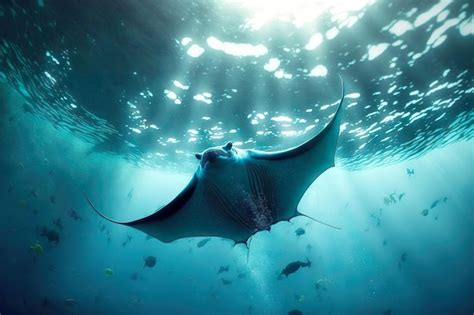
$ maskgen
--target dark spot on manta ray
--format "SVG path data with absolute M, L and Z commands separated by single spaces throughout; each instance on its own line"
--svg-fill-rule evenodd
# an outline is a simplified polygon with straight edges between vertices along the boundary
M 88 196 L 84 193 L 89 204 L 101 217 L 114 223 L 128 225 L 144 232 L 166 243 L 189 237 L 220 237 L 233 240 L 237 244 L 245 244 L 251 236 L 260 231 L 270 230 L 271 226 L 282 221 L 287 221 L 299 215 L 309 217 L 299 212 L 297 207 L 306 190 L 323 172 L 334 166 L 335 155 L 339 134 L 344 96 L 344 85 L 341 77 L 342 96 L 332 120 L 316 135 L 300 145 L 284 151 L 270 152 L 236 148 L 229 142 L 223 146 L 209 148 L 196 156 L 200 163 L 190 182 L 173 200 L 150 215 L 133 221 L 117 221 L 109 218 L 97 209 Z M 326 223 L 313 219 L 318 222 L 339 229 Z

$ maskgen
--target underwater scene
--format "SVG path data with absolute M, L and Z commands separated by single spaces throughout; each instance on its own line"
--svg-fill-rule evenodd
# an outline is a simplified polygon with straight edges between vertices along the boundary
M 0 0 L 0 176 L 0 314 L 262 314 L 289 315 L 328 314 L 474 314 L 474 2 L 459 0 L 394 1 L 388 0 L 29 0 Z

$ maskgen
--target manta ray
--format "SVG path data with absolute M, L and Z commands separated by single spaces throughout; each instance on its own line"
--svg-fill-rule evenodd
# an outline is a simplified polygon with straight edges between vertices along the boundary
M 84 193 L 88 203 L 103 218 L 114 223 L 126 225 L 142 231 L 163 242 L 168 243 L 179 239 L 191 237 L 220 237 L 232 240 L 236 244 L 241 243 L 246 244 L 250 237 L 262 230 L 269 231 L 272 225 L 282 221 L 288 221 L 297 216 L 304 216 L 335 228 L 339 228 L 312 218 L 298 211 L 297 207 L 306 190 L 323 172 L 334 166 L 335 154 L 339 134 L 342 106 L 344 95 L 344 84 L 341 77 L 342 95 L 333 118 L 319 133 L 302 144 L 287 150 L 271 152 L 237 148 L 230 141 L 222 146 L 208 148 L 195 156 L 199 163 L 197 169 L 189 183 L 173 200 L 148 216 L 131 221 L 117 221 L 109 218 L 97 209 L 88 196 Z

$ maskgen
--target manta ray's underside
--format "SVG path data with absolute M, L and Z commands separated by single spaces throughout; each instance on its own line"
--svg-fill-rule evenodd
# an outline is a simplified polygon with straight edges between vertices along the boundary
M 230 142 L 223 146 L 210 148 L 195 156 L 201 162 L 193 177 L 186 187 L 169 203 L 148 216 L 133 221 L 121 222 L 110 219 L 100 212 L 86 195 L 87 201 L 98 214 L 109 221 L 130 226 L 142 231 L 164 242 L 171 242 L 178 239 L 190 237 L 213 236 L 227 238 L 237 243 L 244 243 L 256 232 L 270 229 L 271 225 L 301 215 L 297 207 L 306 190 L 322 173 L 334 165 L 336 147 L 339 134 L 341 115 L 341 108 L 344 97 L 344 86 L 341 78 L 342 96 L 333 118 L 324 129 L 312 138 L 298 146 L 284 151 L 266 152 L 234 148 Z

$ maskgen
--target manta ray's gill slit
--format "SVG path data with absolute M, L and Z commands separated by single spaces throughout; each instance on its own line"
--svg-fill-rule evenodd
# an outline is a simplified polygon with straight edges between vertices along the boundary
M 217 187 L 212 183 L 208 181 L 204 181 L 206 186 L 212 194 L 212 195 L 216 200 L 218 203 L 224 210 L 233 220 L 249 230 L 249 231 L 253 231 L 253 225 L 242 217 L 239 213 L 233 210 L 231 205 L 227 199 Z
M 261 212 L 267 208 L 271 211 L 271 224 L 275 221 L 276 217 L 276 213 L 273 190 L 272 186 L 271 181 L 268 180 L 268 176 L 267 171 L 263 168 L 258 166 L 251 163 L 246 163 L 248 177 L 254 200 L 256 204 L 260 208 Z
M 260 173 L 262 178 L 264 182 L 264 186 L 263 187 L 265 190 L 264 196 L 267 196 L 267 205 L 269 208 L 271 212 L 272 218 L 272 224 L 277 218 L 277 212 L 275 199 L 274 192 L 274 188 L 273 181 L 270 179 L 268 169 L 264 168 L 261 168 L 261 172 Z
M 254 177 L 255 177 L 255 175 L 251 164 L 249 163 L 246 164 L 247 175 L 251 191 L 252 191 L 253 197 L 255 199 L 256 199 L 259 193 L 255 182 L 256 181 Z

